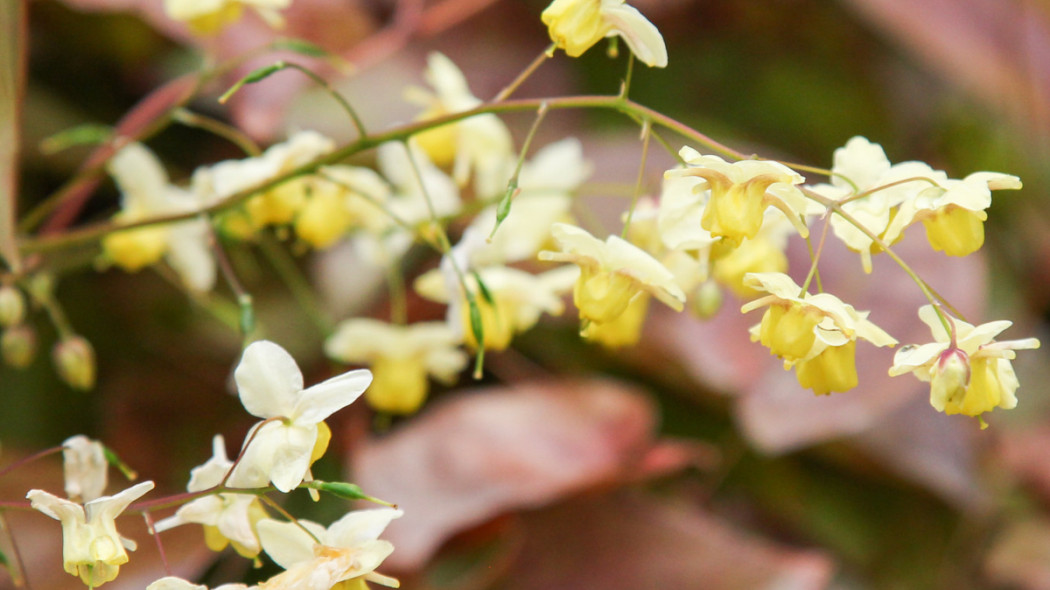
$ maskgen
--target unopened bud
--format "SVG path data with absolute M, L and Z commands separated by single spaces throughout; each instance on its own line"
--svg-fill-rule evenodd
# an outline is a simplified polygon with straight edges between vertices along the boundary
M 721 308 L 723 301 L 722 288 L 714 281 L 706 281 L 697 288 L 690 300 L 690 310 L 698 317 L 702 319 L 708 319 L 714 316 Z
M 931 403 L 936 407 L 943 407 L 947 404 L 961 400 L 965 393 L 970 381 L 970 359 L 964 351 L 953 347 L 943 352 L 937 359 L 932 369 L 931 390 Z
M 6 329 L 0 337 L 0 355 L 6 365 L 19 369 L 28 367 L 35 357 L 37 342 L 35 331 L 30 326 L 23 324 L 19 324 Z
M 52 351 L 53 361 L 60 378 L 72 388 L 87 391 L 94 387 L 96 375 L 96 364 L 94 350 L 87 340 L 79 336 L 72 336 L 64 339 L 55 345 Z
M 22 323 L 25 316 L 25 304 L 24 297 L 18 289 L 10 285 L 0 286 L 0 327 L 9 327 Z

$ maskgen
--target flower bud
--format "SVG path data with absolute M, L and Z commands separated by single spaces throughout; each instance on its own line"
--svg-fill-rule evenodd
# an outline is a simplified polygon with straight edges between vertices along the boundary
M 24 324 L 19 324 L 6 329 L 0 337 L 0 355 L 6 365 L 21 369 L 29 366 L 34 358 L 36 350 L 36 334 L 32 328 Z
M 723 294 L 721 289 L 715 281 L 706 281 L 697 288 L 690 299 L 690 309 L 694 315 L 701 319 L 710 319 L 719 311 L 723 303 Z
M 19 324 L 24 320 L 25 314 L 25 303 L 24 298 L 18 289 L 9 285 L 0 286 L 0 327 L 9 327 Z
M 86 391 L 94 387 L 96 376 L 96 367 L 95 354 L 93 348 L 87 340 L 79 336 L 72 336 L 64 339 L 55 345 L 52 351 L 53 361 L 60 378 L 73 388 Z

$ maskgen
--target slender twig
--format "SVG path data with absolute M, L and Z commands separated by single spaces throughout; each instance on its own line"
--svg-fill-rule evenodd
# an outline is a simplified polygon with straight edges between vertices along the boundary
M 498 103 L 505 100 L 541 66 L 544 62 L 550 58 L 555 45 L 552 44 L 542 52 L 509 84 L 500 91 L 491 101 L 493 103 Z
M 50 455 L 60 453 L 63 451 L 64 447 L 60 445 L 43 450 L 18 460 L 0 469 L 0 478 L 6 475 L 10 472 L 20 467 Z
M 248 155 L 253 157 L 260 155 L 261 151 L 258 145 L 246 134 L 239 129 L 216 119 L 190 111 L 181 107 L 175 109 L 172 114 L 173 120 L 183 125 L 207 131 L 232 143 L 238 147 Z
M 166 575 L 172 575 L 172 571 L 169 563 L 161 540 L 158 532 L 156 531 L 153 520 L 148 510 L 143 510 L 142 513 L 143 518 L 146 524 L 148 533 L 154 538 L 158 551 L 159 556 Z
M 631 203 L 626 216 L 621 234 L 621 238 L 626 239 L 628 230 L 632 220 L 634 212 L 641 194 L 644 177 L 644 173 L 647 163 L 650 140 L 650 133 L 651 127 L 648 120 L 644 120 L 642 126 L 642 152 L 638 171 L 634 188 L 632 192 Z

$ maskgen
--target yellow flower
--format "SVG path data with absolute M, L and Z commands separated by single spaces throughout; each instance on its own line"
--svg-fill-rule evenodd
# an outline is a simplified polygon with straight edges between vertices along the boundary
M 894 346 L 897 341 L 865 318 L 868 312 L 859 312 L 833 295 L 825 293 L 815 294 L 803 293 L 801 288 L 789 277 L 781 273 L 751 273 L 745 276 L 744 282 L 747 287 L 769 294 L 743 306 L 740 311 L 745 312 L 768 306 L 760 324 L 752 329 L 752 340 L 758 340 L 775 355 L 783 359 L 785 370 L 795 366 L 799 384 L 823 396 L 833 391 L 846 391 L 856 386 L 855 349 L 857 339 L 861 338 L 879 346 Z
M 586 330 L 590 323 L 604 323 L 614 321 L 626 310 L 633 299 L 649 293 L 676 311 L 682 311 L 686 297 L 676 282 L 673 273 L 648 253 L 616 236 L 609 236 L 603 243 L 581 228 L 565 224 L 557 223 L 552 226 L 552 234 L 561 252 L 540 251 L 539 259 L 576 263 L 582 270 L 574 288 L 574 300 L 583 323 L 582 330 Z
M 291 4 L 291 0 L 165 0 L 164 7 L 169 18 L 186 23 L 194 32 L 204 35 L 214 34 L 239 20 L 245 6 L 251 6 L 271 27 L 278 28 L 283 27 L 283 19 L 277 11 L 286 8 Z
M 931 304 L 919 309 L 919 318 L 930 327 L 935 343 L 904 346 L 896 354 L 889 374 L 894 377 L 911 371 L 918 379 L 931 383 L 931 405 L 936 409 L 947 414 L 961 414 L 977 417 L 996 408 L 1011 409 L 1018 403 L 1015 394 L 1019 384 L 1011 364 L 1017 350 L 1038 348 L 1040 344 L 1036 338 L 998 342 L 993 338 L 1012 324 L 1008 321 L 996 321 L 975 326 L 954 318 L 946 318 L 954 328 L 954 336 L 948 333 Z M 982 429 L 986 426 L 981 418 Z
M 634 345 L 639 341 L 651 298 L 646 292 L 639 296 L 632 299 L 625 310 L 611 321 L 603 323 L 589 323 L 580 334 L 586 340 L 597 343 L 608 349 L 614 349 Z
M 578 57 L 603 38 L 617 35 L 623 38 L 634 55 L 642 62 L 654 67 L 665 67 L 667 63 L 667 53 L 663 38 L 656 27 L 636 9 L 625 4 L 625 0 L 555 0 L 542 12 L 541 21 L 548 26 L 550 37 L 557 47 L 562 49 L 571 57 Z
M 136 545 L 133 541 L 120 536 L 116 531 L 115 518 L 132 503 L 154 487 L 153 481 L 145 481 L 112 496 L 104 496 L 90 501 L 83 505 L 57 497 L 45 491 L 35 489 L 26 494 L 33 508 L 61 522 L 63 530 L 63 552 L 64 568 L 67 573 L 81 578 L 88 587 L 97 587 L 116 578 L 119 572 L 119 566 L 129 561 L 125 549 L 134 550 Z
M 903 203 L 887 229 L 885 239 L 891 242 L 899 237 L 906 227 L 917 221 L 922 221 L 930 244 L 935 249 L 951 256 L 965 256 L 980 249 L 984 241 L 983 223 L 987 217 L 985 210 L 991 205 L 991 190 L 1016 190 L 1022 187 L 1021 179 L 1011 175 L 989 172 L 976 172 L 961 180 L 955 179 L 940 180 L 938 185 L 925 188 L 913 198 Z
M 706 202 L 700 196 L 702 210 L 700 225 L 712 235 L 738 243 L 742 238 L 754 238 L 763 224 L 765 210 L 771 205 L 782 211 L 803 238 L 809 235 L 803 217 L 813 210 L 811 202 L 794 186 L 804 181 L 803 177 L 781 164 L 772 161 L 746 160 L 729 163 L 714 155 L 702 156 L 693 148 L 685 147 L 679 153 L 689 167 L 672 169 L 665 173 L 665 177 L 696 177 L 702 179 L 692 190 L 698 194 L 710 191 Z
M 536 324 L 543 313 L 560 315 L 563 309 L 561 295 L 570 289 L 578 276 L 578 270 L 573 267 L 564 267 L 536 275 L 510 267 L 495 266 L 482 268 L 476 271 L 492 301 L 487 300 L 472 273 L 467 280 L 480 311 L 485 349 L 498 351 L 506 349 L 516 334 L 529 330 Z M 414 286 L 421 295 L 432 300 L 450 304 L 447 321 L 450 327 L 462 336 L 469 347 L 477 348 L 470 317 L 470 309 L 457 277 L 448 277 L 442 269 L 435 269 L 419 277 Z M 455 295 L 450 295 L 449 285 L 456 285 Z
M 467 363 L 467 355 L 455 347 L 460 340 L 446 324 L 437 322 L 424 322 L 403 326 L 395 325 L 371 319 L 362 318 L 343 321 L 325 344 L 326 355 L 341 362 L 369 364 L 374 378 L 370 388 L 365 393 L 365 399 L 375 410 L 397 414 L 408 414 L 416 412 L 425 399 L 428 391 L 428 374 L 446 383 L 451 383 Z

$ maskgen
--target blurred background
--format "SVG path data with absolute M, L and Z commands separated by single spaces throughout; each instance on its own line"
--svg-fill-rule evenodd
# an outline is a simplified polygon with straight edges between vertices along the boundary
M 987 415 L 991 427 L 980 432 L 976 420 L 941 415 L 928 406 L 928 387 L 910 376 L 886 377 L 893 351 L 857 347 L 861 388 L 816 399 L 746 334 L 759 317 L 738 314 L 740 302 L 727 293 L 721 312 L 708 321 L 653 309 L 641 344 L 614 352 L 579 341 L 573 309 L 518 338 L 510 351 L 488 355 L 484 380 L 436 389 L 420 414 L 382 424 L 360 403 L 332 417 L 333 445 L 314 473 L 321 479 L 347 479 L 407 510 L 386 535 L 398 548 L 381 570 L 419 589 L 1050 588 L 1050 366 L 1044 351 L 1022 352 L 1014 364 L 1021 382 L 1018 409 Z M 914 227 L 899 252 L 975 323 L 1012 319 L 1004 338 L 1047 337 L 1045 320 L 1050 306 L 1050 166 L 1050 4 L 1037 0 L 637 0 L 633 3 L 662 30 L 671 56 L 666 70 L 636 69 L 630 96 L 744 152 L 830 168 L 832 151 L 857 134 L 883 145 L 891 161 L 922 160 L 958 178 L 982 169 L 1019 175 L 1025 189 L 996 193 L 981 253 L 959 260 L 930 251 Z M 212 301 L 193 301 L 157 272 L 96 271 L 88 248 L 56 255 L 57 294 L 73 326 L 96 347 L 99 385 L 90 393 L 73 392 L 55 377 L 47 355 L 55 333 L 39 313 L 34 316 L 41 349 L 29 369 L 0 368 L 0 465 L 80 433 L 101 439 L 164 492 L 184 490 L 190 468 L 208 459 L 212 434 L 223 433 L 232 454 L 252 422 L 228 386 L 241 344 L 222 288 Z M 37 0 L 28 4 L 28 79 L 24 107 L 20 208 L 24 214 L 62 185 L 92 152 L 86 146 L 46 155 L 41 140 L 84 122 L 112 126 L 157 88 L 213 59 L 228 58 L 269 43 L 276 34 L 253 14 L 213 39 L 198 39 L 164 17 L 160 0 Z M 406 86 L 421 86 L 427 53 L 440 50 L 461 67 L 477 97 L 491 98 L 550 42 L 538 17 L 546 2 L 513 0 L 294 0 L 283 35 L 307 39 L 357 65 L 348 77 L 314 63 L 356 107 L 371 130 L 413 119 L 419 108 L 403 99 Z M 254 299 L 262 336 L 282 344 L 298 361 L 310 385 L 343 370 L 324 359 L 311 305 L 331 319 L 388 313 L 381 275 L 362 267 L 344 247 L 306 256 L 274 238 L 271 243 L 230 249 L 231 260 Z M 348 141 L 354 130 L 331 98 L 291 71 L 245 89 L 226 106 L 215 99 L 242 74 L 281 56 L 270 52 L 203 90 L 188 108 L 232 122 L 265 144 L 305 127 Z M 590 211 L 613 229 L 633 185 L 640 151 L 636 126 L 612 112 L 555 112 L 538 132 L 536 147 L 572 135 L 580 138 L 596 172 L 580 192 Z M 914 314 L 923 298 L 885 256 L 864 276 L 855 254 L 832 248 L 821 263 L 826 288 L 852 303 L 904 343 L 929 340 Z M 615 93 L 626 66 L 598 46 L 574 61 L 559 53 L 521 87 L 519 97 Z M 176 573 L 211 584 L 265 579 L 274 566 L 253 570 L 244 558 L 203 550 L 199 527 L 186 526 L 161 536 Z M 59 526 L 40 514 L 8 513 L 32 588 L 78 588 L 80 581 L 61 572 Z M 179 183 L 199 165 L 241 156 L 229 143 L 203 131 L 175 125 L 148 141 Z M 110 588 L 140 588 L 163 574 L 156 548 L 134 518 L 121 528 L 141 546 Z M 20 500 L 30 487 L 61 490 L 59 460 L 50 457 L 0 479 L 0 500 Z M 112 181 L 103 181 L 84 205 L 67 211 L 72 225 L 108 219 L 120 201 Z M 299 492 L 288 500 L 302 515 L 327 523 L 347 508 L 332 499 L 313 505 Z M 644 181 L 652 195 L 673 159 L 655 149 Z M 444 307 L 411 298 L 410 319 L 441 319 Z M 404 264 L 410 277 L 436 265 L 433 255 L 420 250 Z M 316 299 L 306 303 L 289 285 L 289 275 L 310 281 Z M 532 116 L 506 116 L 520 147 Z M 793 275 L 806 267 L 805 244 L 792 244 Z M 14 585 L 0 572 L 0 589 Z

